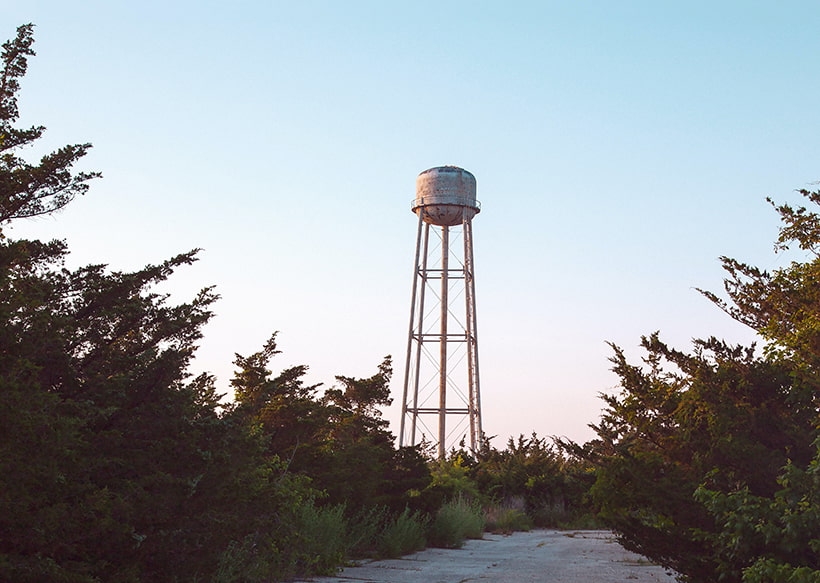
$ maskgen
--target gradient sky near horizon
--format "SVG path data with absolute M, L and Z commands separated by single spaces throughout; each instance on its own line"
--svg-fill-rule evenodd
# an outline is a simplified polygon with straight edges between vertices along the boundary
M 271 364 L 275 372 L 299 363 L 310 366 L 309 381 L 332 385 L 335 375 L 370 377 L 386 354 L 394 355 L 394 405 L 384 413 L 397 433 L 417 222 L 410 210 L 417 173 L 434 166 L 456 164 L 475 174 L 482 211 L 473 223 L 484 428 L 498 446 L 519 433 L 589 440 L 603 405 L 598 393 L 617 390 L 607 341 L 621 346 L 638 363 L 640 337 L 658 330 L 670 344 L 687 350 L 692 338 L 714 336 L 748 344 L 755 337 L 702 297 L 695 289 L 722 290 L 722 254 L 772 270 L 788 260 L 772 251 L 779 220 L 765 199 L 800 202 L 795 190 L 820 181 L 820 4 L 813 2 L 631 2 L 590 1 L 556 2 L 214 1 L 0 0 L 0 38 L 11 39 L 22 23 L 36 23 L 36 47 L 20 97 L 21 123 L 48 126 L 43 143 L 23 154 L 31 158 L 67 143 L 94 143 L 82 167 L 104 172 L 89 193 L 56 216 L 16 224 L 7 235 L 65 238 L 71 250 L 70 266 L 102 262 L 117 270 L 135 269 L 196 247 L 203 249 L 198 264 L 177 273 L 166 288 L 178 302 L 213 283 L 221 295 L 193 369 L 213 372 L 227 393 L 234 353 L 251 354 L 277 329 L 281 353 Z

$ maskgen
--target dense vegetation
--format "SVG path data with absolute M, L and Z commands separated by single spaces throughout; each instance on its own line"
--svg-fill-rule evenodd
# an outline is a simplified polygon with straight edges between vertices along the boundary
M 477 452 L 454 448 L 444 460 L 435 460 L 426 447 L 398 448 L 379 410 L 390 402 L 391 358 L 385 357 L 370 378 L 337 377 L 330 388 L 306 384 L 304 365 L 273 374 L 270 367 L 278 351 L 275 334 L 252 356 L 236 356 L 232 400 L 226 405 L 209 374 L 192 377 L 187 370 L 218 295 L 209 286 L 185 303 L 174 303 L 155 288 L 197 257 L 196 249 L 128 274 L 95 264 L 72 271 L 63 267 L 68 248 L 63 241 L 13 240 L 2 231 L 13 221 L 59 211 L 101 174 L 73 171 L 91 145 L 67 145 L 32 164 L 18 155 L 43 135 L 44 127 L 18 128 L 17 92 L 33 51 L 33 26 L 24 24 L 3 48 L 0 87 L 0 580 L 20 582 L 269 581 L 333 571 L 351 557 L 400 555 L 430 544 L 452 548 L 488 529 L 501 532 L 534 527 L 597 526 L 603 519 L 629 547 L 676 571 L 684 582 L 820 582 L 820 444 L 818 410 L 820 344 L 820 215 L 800 206 L 774 205 L 782 223 L 777 249 L 796 248 L 803 258 L 771 273 L 725 257 L 726 297 L 702 292 L 730 316 L 754 329 L 764 341 L 763 347 L 732 346 L 714 337 L 696 341 L 690 353 L 667 346 L 658 333 L 643 338 L 644 362 L 632 365 L 616 345 L 612 360 L 621 391 L 603 396 L 605 408 L 593 441 L 582 445 L 521 436 L 499 451 L 485 438 Z M 820 192 L 801 191 L 811 205 L 820 204 Z
M 677 571 L 683 581 L 820 582 L 820 457 L 818 435 L 818 402 L 820 351 L 820 216 L 804 207 L 774 205 L 783 223 L 775 248 L 783 252 L 791 247 L 804 259 L 769 273 L 730 258 L 724 258 L 726 300 L 711 292 L 702 292 L 732 317 L 755 330 L 765 342 L 763 348 L 731 346 L 716 338 L 697 340 L 691 353 L 676 350 L 663 343 L 657 333 L 642 339 L 646 357 L 641 365 L 630 364 L 621 349 L 614 347 L 614 370 L 621 378 L 620 394 L 603 396 L 607 407 L 596 429 L 598 439 L 573 450 L 599 468 L 591 494 L 603 517 L 627 546 Z M 800 191 L 812 205 L 820 204 L 820 192 Z

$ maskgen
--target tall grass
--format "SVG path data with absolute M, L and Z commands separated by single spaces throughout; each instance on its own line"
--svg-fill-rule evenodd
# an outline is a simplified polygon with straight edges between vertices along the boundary
M 444 548 L 460 548 L 463 544 L 465 539 L 480 539 L 483 535 L 485 523 L 484 513 L 478 504 L 470 501 L 464 497 L 458 496 L 441 507 L 432 520 L 429 531 L 429 542 L 432 546 Z
M 418 511 L 412 512 L 407 508 L 398 515 L 392 513 L 385 507 L 377 507 L 365 510 L 349 518 L 346 536 L 348 540 L 348 554 L 350 558 L 395 558 L 421 550 L 426 547 L 426 529 L 430 519 Z
M 395 558 L 426 548 L 428 528 L 437 533 L 439 546 L 459 547 L 465 537 L 480 538 L 484 525 L 477 507 L 460 499 L 445 506 L 437 515 L 433 526 L 427 515 L 407 509 L 397 515 L 389 513 L 385 507 L 372 508 L 347 517 L 345 505 L 321 507 L 310 501 L 294 509 L 292 529 L 287 532 L 272 533 L 268 535 L 255 534 L 233 543 L 222 553 L 214 583 L 268 583 L 315 575 L 332 575 L 350 558 L 377 557 Z
M 321 575 L 333 575 L 343 563 L 349 548 L 350 540 L 347 534 L 347 524 L 344 505 L 320 507 L 310 501 L 294 509 L 292 527 L 285 532 L 273 533 L 267 535 L 253 534 L 238 542 L 232 543 L 221 555 L 217 571 L 213 579 L 214 583 L 268 583 L 288 580 L 298 576 Z

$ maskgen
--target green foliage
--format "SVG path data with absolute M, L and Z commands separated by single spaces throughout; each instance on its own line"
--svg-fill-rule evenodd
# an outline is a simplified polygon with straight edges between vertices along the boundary
M 431 479 L 423 494 L 428 510 L 432 512 L 446 502 L 458 498 L 467 498 L 473 500 L 480 500 L 480 495 L 478 486 L 470 476 L 471 469 L 476 462 L 467 452 L 457 452 L 448 458 L 431 462 Z
M 696 341 L 696 352 L 690 356 L 670 349 L 655 336 L 643 339 L 648 370 L 628 364 L 618 348 L 613 361 L 622 383 L 622 395 L 604 397 L 608 405 L 600 424 L 595 428 L 600 440 L 587 445 L 587 455 L 599 464 L 598 479 L 591 492 L 603 518 L 618 531 L 628 547 L 693 580 L 716 577 L 719 572 L 730 580 L 739 580 L 741 570 L 724 565 L 711 537 L 720 527 L 712 513 L 694 495 L 703 484 L 718 492 L 730 492 L 741 484 L 756 495 L 772 496 L 777 475 L 791 454 L 808 461 L 806 446 L 813 437 L 812 409 L 789 393 L 789 372 L 779 363 L 755 357 L 753 350 L 728 346 L 716 340 Z M 677 366 L 677 372 L 667 372 L 665 366 Z
M 346 556 L 353 558 L 394 558 L 423 549 L 426 545 L 426 529 L 430 518 L 420 511 L 407 507 L 397 514 L 386 506 L 372 506 L 346 516 Z
M 748 583 L 820 583 L 820 573 L 817 569 L 803 566 L 795 567 L 789 564 L 773 559 L 760 559 L 750 567 L 744 570 L 744 581 Z
M 532 529 L 533 525 L 533 519 L 528 516 L 520 506 L 508 503 L 501 505 L 493 505 L 485 509 L 485 529 L 490 532 L 508 534 L 519 531 L 528 531 Z
M 773 492 L 760 493 L 744 484 L 727 492 L 719 491 L 707 484 L 699 492 L 699 497 L 715 516 L 723 528 L 711 540 L 720 545 L 722 568 L 727 571 L 752 563 L 744 571 L 744 581 L 820 581 L 820 507 L 818 474 L 820 463 L 818 400 L 820 385 L 817 374 L 820 363 L 820 254 L 820 215 L 806 208 L 772 204 L 783 221 L 775 249 L 785 251 L 793 247 L 807 253 L 806 261 L 794 261 L 787 266 L 769 273 L 731 259 L 722 258 L 729 276 L 725 286 L 731 305 L 712 294 L 706 294 L 732 316 L 752 327 L 768 341 L 765 352 L 769 360 L 779 363 L 790 372 L 786 406 L 800 417 L 805 414 L 813 416 L 814 430 L 811 442 L 790 449 L 778 474 Z M 813 205 L 820 205 L 820 191 L 800 190 L 801 194 Z
M 277 529 L 254 532 L 245 536 L 241 541 L 232 541 L 222 553 L 213 576 L 214 583 L 258 583 L 290 580 L 295 577 L 334 573 L 341 564 L 347 549 L 346 523 L 343 506 L 317 507 L 312 499 L 297 501 L 288 509 L 280 508 Z
M 235 362 L 238 369 L 232 382 L 236 395 L 235 414 L 249 426 L 259 427 L 268 440 L 268 454 L 288 460 L 289 471 L 310 477 L 314 486 L 324 492 L 323 504 L 345 504 L 351 512 L 384 505 L 397 510 L 415 502 L 413 492 L 425 487 L 429 479 L 429 471 L 416 448 L 394 449 L 394 436 L 389 432 L 378 408 L 390 403 L 388 386 L 392 373 L 391 358 L 386 356 L 374 376 L 364 379 L 337 376 L 340 385 L 329 389 L 322 395 L 317 394 L 319 386 L 304 386 L 303 379 L 308 367 L 299 366 L 286 370 L 274 378 L 268 368 L 270 360 L 277 353 L 275 333 L 260 351 L 248 357 L 237 355 Z
M 621 350 L 615 346 L 614 370 L 621 378 L 621 393 L 603 396 L 607 406 L 600 424 L 594 427 L 599 438 L 574 451 L 597 465 L 597 481 L 591 492 L 603 518 L 616 530 L 627 547 L 677 571 L 683 580 L 761 581 L 811 581 L 820 573 L 820 543 L 817 468 L 818 388 L 817 367 L 820 363 L 820 285 L 820 226 L 818 216 L 804 208 L 776 207 L 784 224 L 776 248 L 783 250 L 794 244 L 814 256 L 770 273 L 728 258 L 721 259 L 728 274 L 725 284 L 729 302 L 710 292 L 702 292 L 734 318 L 756 330 L 767 342 L 761 354 L 752 347 L 730 346 L 714 338 L 695 341 L 692 354 L 670 349 L 655 334 L 641 341 L 646 353 L 642 367 L 630 364 Z M 820 193 L 802 192 L 812 203 L 820 203 Z
M 349 516 L 344 505 L 319 506 L 312 500 L 305 500 L 291 508 L 292 515 L 282 523 L 277 531 L 264 534 L 254 533 L 240 542 L 231 542 L 221 556 L 214 577 L 214 583 L 248 583 L 286 581 L 298 577 L 334 574 L 349 558 L 372 557 L 397 557 L 423 549 L 426 544 L 425 532 L 429 519 L 417 511 L 407 509 L 396 515 L 390 515 L 385 507 L 374 507 Z
M 540 526 L 557 526 L 543 522 L 544 517 L 559 514 L 568 520 L 573 516 L 586 510 L 583 499 L 595 476 L 589 471 L 589 465 L 564 453 L 561 448 L 534 434 L 527 438 L 522 435 L 516 440 L 510 438 L 504 451 L 492 448 L 486 440 L 476 455 L 476 461 L 470 473 L 482 494 L 497 504 L 505 505 L 519 499 L 524 502 L 523 510 Z
M 0 580 L 7 581 L 125 581 L 202 580 L 214 573 L 224 550 L 241 548 L 251 540 L 277 539 L 266 534 L 295 523 L 286 510 L 299 505 L 310 493 L 303 479 L 291 476 L 275 457 L 265 456 L 264 441 L 232 413 L 222 414 L 211 376 L 190 377 L 187 369 L 217 296 L 207 287 L 187 303 L 173 304 L 155 290 L 178 269 L 196 260 L 195 250 L 131 273 L 112 272 L 97 264 L 71 271 L 62 267 L 67 251 L 64 243 L 0 239 Z M 17 38 L 3 47 L 4 70 L 0 87 L 1 158 L 0 163 L 0 226 L 15 219 L 53 212 L 84 192 L 95 173 L 72 173 L 72 165 L 86 153 L 89 145 L 64 147 L 32 166 L 16 156 L 16 151 L 40 137 L 44 128 L 14 129 L 18 114 L 16 95 L 33 39 L 31 24 L 19 28 Z
M 389 558 L 395 558 L 421 550 L 426 547 L 426 531 L 430 519 L 418 511 L 411 511 L 408 507 L 397 516 L 388 521 L 380 535 L 378 548 L 379 556 Z
M 3 242 L 0 251 L 6 266 L 0 277 L 0 309 L 4 314 L 0 343 L 0 487 L 0 545 L 8 571 L 0 579 L 25 581 L 25 572 L 36 573 L 47 567 L 53 580 L 77 578 L 133 581 L 164 576 L 209 572 L 221 548 L 258 526 L 270 527 L 277 506 L 292 501 L 297 484 L 284 478 L 276 461 L 263 462 L 261 443 L 231 417 L 218 415 L 218 397 L 208 376 L 187 380 L 184 373 L 214 297 L 207 289 L 189 304 L 170 305 L 150 290 L 177 267 L 194 260 L 190 253 L 134 273 L 107 273 L 99 266 L 71 272 L 51 268 L 62 256 L 62 248 L 29 242 Z
M 298 511 L 295 533 L 295 540 L 290 541 L 295 557 L 295 575 L 315 574 L 324 575 L 332 575 L 342 563 L 347 554 L 349 544 L 344 505 L 318 507 L 313 504 L 306 504 Z
M 767 581 L 801 581 L 820 576 L 820 480 L 817 457 L 805 469 L 797 466 L 790 461 L 776 480 L 780 488 L 771 496 L 755 496 L 747 486 L 725 493 L 702 487 L 695 495 L 717 519 L 722 528 L 709 539 L 721 550 L 720 557 L 723 569 L 727 570 L 737 563 L 752 565 L 745 569 L 744 581 L 756 583 Z
M 281 566 L 275 560 L 276 554 L 270 550 L 272 543 L 265 537 L 261 537 L 257 534 L 245 536 L 241 542 L 231 541 L 225 550 L 221 553 L 217 567 L 212 579 L 213 583 L 254 583 L 266 581 L 277 581 L 278 574 L 282 571 Z
M 389 520 L 390 514 L 388 509 L 383 506 L 373 506 L 364 508 L 352 513 L 348 513 L 347 520 L 348 555 L 355 558 L 373 557 L 379 554 L 377 550 L 385 521 Z
M 45 133 L 45 127 L 17 128 L 13 125 L 19 118 L 17 94 L 20 89 L 20 80 L 27 71 L 28 57 L 36 55 L 32 48 L 34 40 L 32 23 L 18 27 L 16 38 L 2 45 L 3 70 L 0 79 L 0 227 L 12 219 L 49 214 L 65 206 L 78 194 L 84 194 L 88 188 L 88 181 L 101 175 L 96 172 L 86 172 L 72 173 L 71 167 L 90 150 L 91 144 L 68 145 L 42 157 L 38 165 L 33 165 L 16 155 L 17 151 L 31 145 Z
M 560 441 L 552 443 L 534 434 L 527 438 L 509 439 L 505 450 L 494 449 L 487 438 L 483 440 L 479 449 L 474 452 L 461 448 L 450 452 L 447 458 L 430 462 L 432 478 L 428 487 L 420 493 L 420 503 L 432 516 L 445 503 L 460 497 L 479 502 L 487 508 L 487 520 L 494 526 L 499 519 L 504 526 L 492 528 L 506 528 L 524 529 L 533 527 L 569 527 L 583 520 L 585 524 L 600 527 L 594 520 L 594 513 L 588 498 L 588 492 L 595 480 L 595 468 L 590 462 L 574 454 L 574 446 Z
M 436 547 L 447 548 L 460 548 L 463 544 L 465 539 L 480 539 L 483 535 L 485 523 L 484 513 L 478 503 L 470 500 L 463 496 L 459 496 L 443 504 L 431 521 L 428 537 L 430 544 Z

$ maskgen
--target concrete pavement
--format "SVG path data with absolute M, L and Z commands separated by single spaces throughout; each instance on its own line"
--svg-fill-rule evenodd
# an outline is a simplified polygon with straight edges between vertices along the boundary
M 317 583 L 465 583 L 475 581 L 498 583 L 544 582 L 549 583 L 671 583 L 675 579 L 661 568 L 626 550 L 616 543 L 611 533 L 604 531 L 536 531 L 515 533 L 509 536 L 485 534 L 484 539 L 467 541 L 462 549 L 428 549 L 400 559 L 365 562 L 357 566 L 345 568 L 336 576 L 311 579 Z

